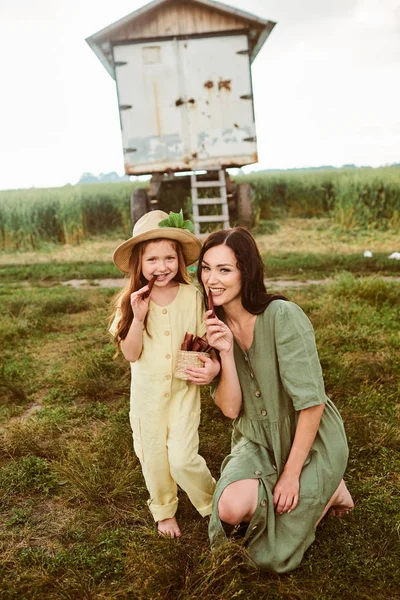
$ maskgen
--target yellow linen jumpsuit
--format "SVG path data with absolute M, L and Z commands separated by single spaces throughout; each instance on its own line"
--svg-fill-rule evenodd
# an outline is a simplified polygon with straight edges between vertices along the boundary
M 193 285 L 179 284 L 179 290 L 174 300 L 168 306 L 159 306 L 150 299 L 147 324 L 148 333 L 143 329 L 143 350 L 138 360 L 131 364 L 130 421 L 133 433 L 134 449 L 140 461 L 149 495 L 148 505 L 156 522 L 175 516 L 178 504 L 177 484 L 187 493 L 191 502 L 203 517 L 211 513 L 215 482 L 204 460 L 198 453 L 199 440 L 198 433 L 200 418 L 200 387 L 174 377 L 177 355 L 186 332 L 200 336 L 205 334 L 203 300 L 200 293 Z M 115 333 L 120 316 L 118 312 L 110 329 L 110 333 Z

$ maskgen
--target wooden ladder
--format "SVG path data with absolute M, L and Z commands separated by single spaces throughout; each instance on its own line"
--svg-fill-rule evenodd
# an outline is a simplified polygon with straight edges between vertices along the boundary
M 195 235 L 200 236 L 200 223 L 207 222 L 223 222 L 223 227 L 226 229 L 230 228 L 225 173 L 224 169 L 218 167 L 214 169 L 208 169 L 208 172 L 218 171 L 218 180 L 197 180 L 196 172 L 191 173 L 191 189 L 193 218 L 195 231 Z M 198 192 L 199 188 L 219 188 L 220 192 L 220 196 L 211 198 L 198 198 Z M 217 215 L 208 214 L 206 215 L 199 215 L 199 206 L 221 205 L 222 213 Z

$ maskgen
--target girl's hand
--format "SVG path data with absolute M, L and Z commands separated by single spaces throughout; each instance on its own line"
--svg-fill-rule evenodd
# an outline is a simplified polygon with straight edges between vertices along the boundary
M 197 385 L 206 385 L 210 383 L 218 374 L 220 370 L 220 364 L 214 353 L 213 353 L 210 358 L 199 356 L 198 358 L 204 363 L 204 367 L 188 367 L 185 371 L 189 376 L 188 381 Z
M 207 331 L 207 343 L 221 353 L 228 353 L 232 351 L 233 347 L 233 334 L 227 325 L 216 317 L 211 317 L 212 311 L 207 311 L 205 314 L 205 323 Z
M 299 477 L 295 475 L 289 474 L 284 470 L 275 486 L 273 494 L 273 501 L 276 514 L 282 514 L 291 512 L 297 506 L 299 498 L 299 491 L 300 487 L 299 482 Z
M 143 298 L 144 293 L 150 289 L 148 284 L 137 291 L 132 293 L 130 297 L 130 301 L 134 316 L 135 320 L 140 321 L 144 321 L 149 307 L 150 296 Z

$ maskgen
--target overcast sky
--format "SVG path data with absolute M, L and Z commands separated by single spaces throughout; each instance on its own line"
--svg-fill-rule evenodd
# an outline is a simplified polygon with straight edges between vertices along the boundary
M 286 168 L 307 166 L 355 164 L 378 166 L 400 161 L 400 0 L 229 0 L 228 4 L 278 23 L 253 64 L 253 77 L 259 157 L 257 168 Z M 124 173 L 115 83 L 86 43 L 85 38 L 145 4 L 134 0 L 0 0 L 0 49 L 1 79 L 0 110 L 0 189 L 27 187 L 57 186 L 76 182 L 84 171 Z

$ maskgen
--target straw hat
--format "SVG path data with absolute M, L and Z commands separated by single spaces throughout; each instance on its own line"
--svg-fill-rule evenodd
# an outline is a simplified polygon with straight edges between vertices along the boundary
M 147 213 L 137 221 L 134 226 L 132 236 L 130 239 L 118 246 L 113 255 L 113 260 L 118 269 L 125 273 L 129 273 L 129 261 L 134 247 L 139 243 L 159 238 L 175 240 L 181 244 L 186 264 L 189 265 L 193 263 L 197 260 L 201 250 L 201 242 L 189 230 L 176 227 L 159 227 L 160 221 L 168 218 L 168 214 L 159 210 L 155 210 Z

